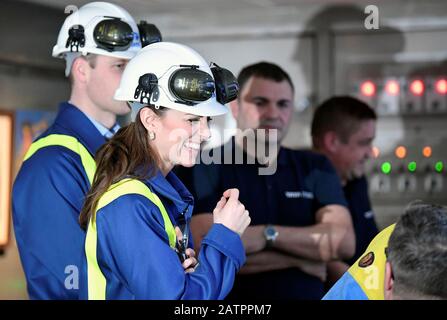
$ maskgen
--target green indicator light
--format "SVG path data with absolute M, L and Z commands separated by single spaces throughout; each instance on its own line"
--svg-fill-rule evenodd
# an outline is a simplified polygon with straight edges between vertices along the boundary
M 391 171 L 392 167 L 390 162 L 384 162 L 381 167 L 382 172 L 385 174 L 389 174 Z
M 437 161 L 439 162 L 436 162 L 435 166 L 435 170 L 440 173 L 441 172 L 443 171 L 443 162 L 441 161 Z
M 408 170 L 411 172 L 415 172 L 417 167 L 417 165 L 415 161 L 413 161 L 409 163 L 408 166 Z

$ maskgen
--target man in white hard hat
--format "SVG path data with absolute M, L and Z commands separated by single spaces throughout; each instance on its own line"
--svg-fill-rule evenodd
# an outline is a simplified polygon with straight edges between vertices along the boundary
M 142 47 L 139 28 L 128 12 L 119 6 L 104 2 L 93 2 L 83 6 L 66 18 L 53 49 L 53 56 L 66 59 L 66 76 L 70 77 L 71 93 L 69 101 L 61 103 L 56 119 L 52 126 L 33 143 L 25 157 L 13 188 L 13 212 L 14 226 L 21 259 L 27 281 L 27 289 L 31 299 L 78 299 L 78 276 L 85 235 L 79 226 L 78 219 L 84 200 L 84 196 L 90 188 L 95 170 L 94 155 L 98 148 L 120 128 L 116 121 L 118 115 L 124 115 L 130 111 L 125 102 L 115 101 L 113 97 L 126 64 Z

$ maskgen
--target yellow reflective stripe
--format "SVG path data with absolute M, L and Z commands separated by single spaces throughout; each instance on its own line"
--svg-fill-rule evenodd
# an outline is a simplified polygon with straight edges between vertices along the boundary
M 112 202 L 121 196 L 128 194 L 138 194 L 144 196 L 154 203 L 159 209 L 162 214 L 166 233 L 168 235 L 170 247 L 175 248 L 176 237 L 174 228 L 165 208 L 157 195 L 151 192 L 149 188 L 142 182 L 134 179 L 124 179 L 119 182 L 112 185 L 104 195 L 100 198 L 94 215 L 90 221 L 85 244 L 85 248 L 88 268 L 88 298 L 91 300 L 104 300 L 106 292 L 106 280 L 97 262 L 97 240 L 96 215 L 99 210 Z
M 380 232 L 371 242 L 363 255 L 352 265 L 348 271 L 365 293 L 369 300 L 384 300 L 384 291 L 385 269 L 386 260 L 385 249 L 387 248 L 389 239 L 394 229 L 395 223 Z M 371 264 L 367 263 L 367 259 L 371 259 L 373 252 L 373 260 Z M 361 267 L 361 260 L 365 266 Z
M 86 236 L 85 245 L 85 250 L 87 262 L 88 282 L 88 300 L 105 300 L 106 296 L 106 279 L 98 265 L 97 258 L 97 233 L 96 224 L 93 219 L 91 219 L 88 228 Z
M 119 197 L 123 195 L 130 194 L 138 194 L 146 197 L 157 206 L 162 214 L 163 219 L 166 233 L 167 233 L 169 239 L 169 243 L 172 248 L 175 248 L 176 236 L 173 225 L 165 208 L 158 196 L 149 189 L 143 182 L 133 179 L 124 179 L 119 182 L 111 186 L 106 193 L 102 196 L 98 202 L 97 211 L 110 203 Z
M 36 141 L 31 145 L 24 158 L 24 162 L 28 159 L 36 152 L 40 149 L 49 146 L 62 146 L 66 148 L 71 150 L 79 155 L 81 159 L 82 164 L 89 180 L 90 184 L 92 184 L 96 168 L 95 160 L 85 147 L 74 137 L 66 135 L 57 134 L 53 134 L 42 138 Z
M 96 164 L 94 159 L 85 147 L 74 137 L 66 135 L 57 134 L 53 134 L 42 138 L 32 143 L 24 158 L 24 162 L 27 160 L 39 150 L 48 146 L 62 146 L 74 152 L 80 156 L 83 167 L 90 183 L 92 184 L 96 168 Z M 96 247 L 97 243 L 96 228 L 96 224 L 90 224 L 86 237 L 85 248 L 88 266 L 87 265 L 89 275 L 93 274 L 95 275 L 99 272 L 101 276 L 95 277 L 95 286 L 88 286 L 89 297 L 94 297 L 98 299 L 105 299 L 105 287 L 106 281 L 99 268 L 96 258 Z

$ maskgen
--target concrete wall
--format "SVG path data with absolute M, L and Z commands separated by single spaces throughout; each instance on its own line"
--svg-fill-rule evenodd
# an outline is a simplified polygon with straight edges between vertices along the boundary
M 69 92 L 69 85 L 67 80 L 64 76 L 64 64 L 62 60 L 58 60 L 51 57 L 51 51 L 57 37 L 57 33 L 64 18 L 61 10 L 17 1 L 1 0 L 0 6 L 0 110 L 22 110 L 26 109 L 39 110 L 56 110 L 58 102 L 67 99 Z M 11 240 L 9 245 L 0 256 L 0 299 L 27 299 L 25 281 L 13 233 L 11 235 Z
M 65 17 L 62 10 L 17 1 L 3 0 L 0 4 L 0 99 L 0 109 L 12 110 L 25 109 L 33 109 L 56 110 L 58 102 L 67 98 L 69 90 L 69 85 L 63 73 L 64 67 L 63 61 L 51 57 L 51 50 L 57 38 L 58 31 Z

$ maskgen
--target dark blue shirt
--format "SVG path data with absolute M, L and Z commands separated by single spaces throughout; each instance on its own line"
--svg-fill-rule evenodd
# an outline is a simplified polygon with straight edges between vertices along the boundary
M 250 212 L 251 219 L 251 225 L 272 224 L 287 226 L 313 226 L 316 222 L 316 212 L 322 207 L 332 204 L 346 205 L 340 182 L 330 162 L 324 156 L 308 151 L 297 151 L 285 148 L 280 148 L 276 172 L 272 175 L 258 175 L 259 164 L 221 164 L 198 164 L 191 169 L 181 169 L 177 171 L 183 181 L 194 196 L 196 203 L 193 213 L 211 213 L 225 190 L 231 188 L 238 188 L 240 192 L 240 200 Z M 296 268 L 238 276 L 229 298 L 234 299 L 244 298 L 287 299 L 321 299 L 324 293 L 323 283 L 317 278 L 303 272 Z M 230 150 L 234 153 L 234 139 L 226 146 L 219 147 L 222 155 L 225 150 Z
M 356 239 L 356 248 L 354 256 L 350 259 L 345 261 L 348 265 L 354 264 L 358 258 L 362 255 L 370 243 L 377 234 L 379 232 L 375 221 L 368 194 L 368 189 L 366 177 L 362 177 L 349 181 L 343 188 L 346 200 L 347 200 L 353 223 Z

